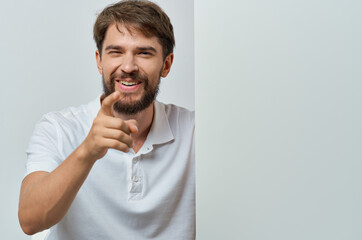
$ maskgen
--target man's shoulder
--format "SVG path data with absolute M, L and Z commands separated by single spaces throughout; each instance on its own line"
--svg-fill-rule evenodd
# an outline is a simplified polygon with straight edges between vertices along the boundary
M 83 104 L 75 107 L 75 106 L 66 107 L 66 108 L 56 111 L 49 112 L 43 115 L 43 116 L 40 121 L 40 122 L 45 121 L 51 122 L 54 124 L 62 126 L 73 126 L 77 124 L 82 124 L 87 123 L 92 120 L 93 120 L 97 113 L 99 109 L 99 103 L 97 106 L 97 99 L 98 99 L 99 102 L 99 98 L 95 99 L 91 101 L 86 104 Z
M 194 123 L 195 113 L 195 112 L 186 108 L 173 104 L 168 104 L 160 102 L 157 101 L 156 104 L 160 105 L 158 106 L 164 109 L 165 113 L 169 120 L 177 120 L 175 119 L 186 121 L 189 123 Z

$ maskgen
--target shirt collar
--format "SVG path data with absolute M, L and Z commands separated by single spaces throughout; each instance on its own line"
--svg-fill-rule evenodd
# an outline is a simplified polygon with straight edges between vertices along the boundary
M 88 103 L 87 109 L 88 109 L 90 117 L 92 121 L 92 123 L 94 119 L 97 115 L 101 107 L 101 99 L 100 101 L 102 94 L 99 94 L 97 98 Z
M 153 145 L 158 144 L 162 144 L 170 141 L 174 139 L 174 138 L 166 113 L 164 104 L 161 103 L 157 101 L 154 101 L 154 117 L 150 131 L 147 137 L 147 142 L 148 142 Z

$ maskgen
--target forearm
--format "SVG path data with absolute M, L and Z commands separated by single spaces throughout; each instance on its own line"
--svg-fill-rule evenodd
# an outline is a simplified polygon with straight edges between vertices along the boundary
M 32 234 L 43 230 L 49 228 L 59 222 L 65 215 L 72 203 L 79 190 L 89 173 L 95 161 L 88 159 L 81 145 L 57 168 L 53 172 L 44 174 L 34 181 L 27 184 L 23 182 L 19 205 L 19 217 L 20 223 L 25 233 Z

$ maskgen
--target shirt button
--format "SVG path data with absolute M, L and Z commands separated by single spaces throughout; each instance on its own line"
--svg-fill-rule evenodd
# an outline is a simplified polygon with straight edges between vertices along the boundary
M 132 177 L 133 182 L 138 182 L 139 181 L 139 177 L 135 175 Z
M 137 164 L 137 160 L 139 159 L 135 158 L 133 160 L 134 165 L 136 162 Z

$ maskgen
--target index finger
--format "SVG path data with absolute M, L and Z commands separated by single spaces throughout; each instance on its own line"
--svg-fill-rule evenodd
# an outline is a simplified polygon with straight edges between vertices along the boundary
M 101 108 L 99 112 L 104 114 L 108 116 L 112 116 L 113 118 L 113 106 L 118 99 L 119 99 L 120 93 L 117 91 L 116 91 L 109 95 L 110 96 L 105 97 L 101 103 Z

